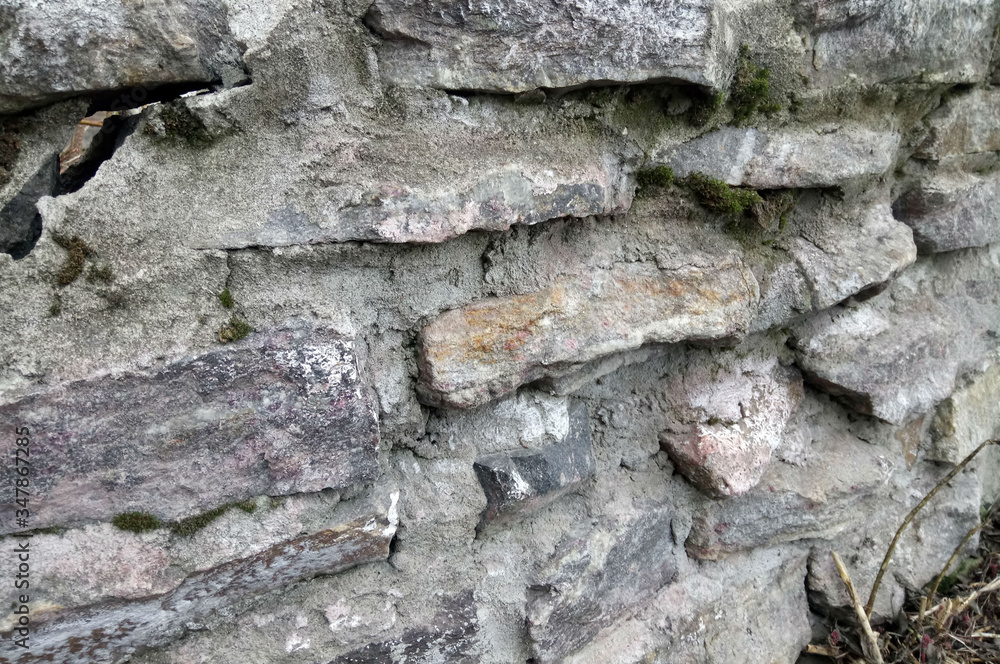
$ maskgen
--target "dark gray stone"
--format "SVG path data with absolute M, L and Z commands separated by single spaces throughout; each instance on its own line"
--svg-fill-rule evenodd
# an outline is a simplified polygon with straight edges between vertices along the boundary
M 535 511 L 549 504 L 595 474 L 595 464 L 591 447 L 590 424 L 586 404 L 580 401 L 572 401 L 569 410 L 569 430 L 565 439 L 559 443 L 536 450 L 524 449 L 481 457 L 474 463 L 474 469 L 487 497 L 487 507 L 482 516 L 479 526 L 480 531 L 491 525 L 506 523 L 526 512 Z
M 927 178 L 915 189 L 907 193 L 893 205 L 896 217 L 911 227 L 918 249 L 922 252 L 932 253 L 985 245 L 1000 240 L 1000 211 L 995 203 L 1000 195 L 1000 175 L 995 174 L 980 176 L 964 173 L 951 173 Z
M 25 257 L 34 246 L 42 232 L 42 217 L 35 205 L 41 197 L 57 195 L 59 189 L 60 179 L 58 154 L 53 154 L 36 173 L 9 202 L 0 209 L 0 250 L 16 259 Z
M 163 646 L 180 637 L 187 631 L 236 603 L 323 574 L 334 574 L 363 563 L 386 560 L 397 525 L 395 494 L 388 500 L 382 500 L 369 512 L 326 530 L 278 544 L 255 555 L 192 574 L 170 593 L 132 601 L 112 601 L 84 608 L 50 613 L 33 621 L 29 649 L 25 651 L 11 644 L 12 632 L 0 634 L 0 661 L 21 664 L 41 662 L 59 662 L 63 664 L 99 664 L 124 661 L 138 649 Z
M 446 598 L 441 608 L 436 614 L 431 625 L 408 630 L 398 638 L 371 644 L 331 660 L 328 664 L 430 664 L 434 662 L 447 662 L 451 664 L 476 664 L 480 659 L 469 652 L 476 641 L 478 630 L 478 622 L 473 590 L 468 590 L 458 595 Z
M 373 481 L 377 476 L 378 425 L 373 407 L 361 382 L 352 342 L 325 329 L 300 327 L 253 335 L 239 344 L 175 363 L 149 375 L 130 374 L 76 382 L 0 407 L 0 416 L 6 422 L 29 428 L 32 434 L 32 527 L 71 526 L 94 520 L 109 520 L 117 513 L 139 510 L 170 520 L 191 516 L 232 501 L 265 494 L 276 495 L 343 487 Z M 8 520 L 1 532 L 24 530 Z
M 638 609 L 661 588 L 675 580 L 677 573 L 673 539 L 672 514 L 664 507 L 646 511 L 640 519 L 624 524 L 605 525 L 594 530 L 589 537 L 567 542 L 545 568 L 529 590 L 527 620 L 534 653 L 539 664 L 555 662 L 585 645 L 603 628 L 608 626 L 628 611 Z

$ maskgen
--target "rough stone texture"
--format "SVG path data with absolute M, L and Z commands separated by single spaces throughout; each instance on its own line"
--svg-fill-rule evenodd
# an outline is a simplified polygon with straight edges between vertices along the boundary
M 565 439 L 556 444 L 546 446 L 538 450 L 524 449 L 481 457 L 475 462 L 474 469 L 487 497 L 487 506 L 478 528 L 482 531 L 488 526 L 496 527 L 509 522 L 521 513 L 534 511 L 550 504 L 594 474 L 595 468 L 591 446 L 590 424 L 586 404 L 574 401 L 568 410 L 568 429 Z
M 652 509 L 638 522 L 597 529 L 586 539 L 569 542 L 542 571 L 531 590 L 528 608 L 528 626 L 537 660 L 542 664 L 560 661 L 562 657 L 578 649 L 594 637 L 600 629 L 610 624 L 625 611 L 639 606 L 659 589 L 674 580 L 677 574 L 672 535 L 671 515 L 669 511 Z
M 82 609 L 55 613 L 35 628 L 31 648 L 26 653 L 12 645 L 10 632 L 5 633 L 2 655 L 19 664 L 47 661 L 87 664 L 120 661 L 140 648 L 162 645 L 176 639 L 208 618 L 231 605 L 321 574 L 333 574 L 361 564 L 386 559 L 397 526 L 396 493 L 372 507 L 371 512 L 315 533 L 280 543 L 249 557 L 235 560 L 190 575 L 171 592 L 133 601 L 112 601 Z
M 421 385 L 427 402 L 465 408 L 480 404 L 547 375 L 549 366 L 569 362 L 585 362 L 616 351 L 628 350 L 649 342 L 731 339 L 741 336 L 749 326 L 758 296 L 757 285 L 752 273 L 736 258 L 709 266 L 694 265 L 680 270 L 660 270 L 650 266 L 622 265 L 584 279 L 564 282 L 540 292 L 522 296 L 488 300 L 444 314 L 421 331 Z
M 679 177 L 699 172 L 724 181 L 731 185 L 763 189 L 833 187 L 853 179 L 881 175 L 892 167 L 900 136 L 890 131 L 873 131 L 863 127 L 838 127 L 823 131 L 810 128 L 785 129 L 769 131 L 752 128 L 724 127 L 668 151 L 662 158 Z
M 839 439 L 813 449 L 813 457 L 802 466 L 780 463 L 771 466 L 755 489 L 742 496 L 719 502 L 707 503 L 695 513 L 691 533 L 686 543 L 688 552 L 697 558 L 715 560 L 739 551 L 810 538 L 831 538 L 848 528 L 858 512 L 875 506 L 882 486 L 895 468 L 882 451 L 845 434 Z
M 1000 366 L 994 363 L 983 373 L 975 377 L 971 383 L 956 390 L 939 404 L 932 422 L 933 436 L 933 445 L 927 454 L 928 458 L 948 463 L 957 464 L 986 440 L 994 437 L 1000 433 L 1000 415 L 995 408 L 1000 399 Z
M 160 1 L 139 4 L 120 1 L 93 6 L 73 0 L 60 0 L 41 3 L 18 0 L 5 0 L 3 7 L 6 19 L 0 26 L 0 40 L 10 49 L 0 68 L 0 113 L 11 113 L 75 96 L 135 87 L 146 89 L 172 84 L 190 86 L 214 82 L 235 83 L 244 78 L 239 50 L 229 33 L 225 13 L 218 3 L 196 0 L 174 3 Z
M 540 88 L 565 88 L 594 83 L 673 80 L 720 88 L 725 85 L 735 44 L 728 7 L 714 0 L 684 0 L 672 3 L 632 1 L 611 4 L 589 1 L 572 5 L 541 5 L 523 0 L 506 0 L 493 4 L 468 5 L 454 0 L 377 0 L 365 18 L 368 25 L 385 40 L 380 55 L 383 70 L 393 83 L 446 89 L 518 92 Z
M 815 20 L 809 61 L 805 72 L 813 86 L 826 87 L 847 83 L 878 83 L 912 78 L 931 83 L 974 83 L 985 79 L 990 61 L 991 31 L 996 19 L 995 5 L 988 0 L 929 0 L 913 3 L 908 0 L 876 0 L 862 4 L 822 0 L 810 0 L 801 7 L 808 14 L 811 9 Z
M 870 584 L 881 546 L 900 517 L 995 418 L 992 379 L 1000 336 L 999 243 L 918 255 L 902 204 L 947 180 L 989 183 L 998 167 L 990 54 L 998 17 L 994 0 L 859 0 L 519 3 L 373 0 L 160 0 L 129 4 L 7 3 L 20 13 L 0 11 L 0 42 L 9 47 L 0 78 L 31 68 L 30 92 L 66 100 L 0 119 L 0 209 L 20 195 L 18 222 L 42 233 L 21 259 L 0 252 L 0 410 L 51 405 L 32 429 L 32 529 L 77 518 L 79 523 L 32 536 L 32 654 L 114 660 L 143 664 L 291 664 L 363 661 L 729 664 L 748 660 L 792 664 L 810 638 L 822 642 L 819 613 L 844 616 L 844 597 L 827 564 L 830 549 L 843 552 L 857 579 Z M 905 539 L 876 609 L 887 618 L 951 549 L 980 506 L 1000 493 L 1000 449 L 991 449 L 947 490 Z M 558 501 L 477 527 L 490 506 L 475 465 L 483 459 L 564 461 L 567 453 L 584 462 L 544 484 Z M 25 186 L 61 148 L 92 99 L 96 107 L 151 102 L 119 118 L 102 157 L 39 198 Z M 318 372 L 294 375 L 265 348 L 292 322 L 355 354 L 349 385 L 331 384 Z M 234 507 L 191 535 L 175 522 L 142 534 L 115 530 L 109 520 L 121 509 L 145 509 L 168 519 L 199 514 L 245 495 L 257 501 L 253 515 Z M 724 210 L 661 167 L 708 172 L 766 197 L 747 214 Z M 318 546 L 331 527 L 356 521 L 373 562 L 339 571 L 344 548 Z M 233 381 L 198 396 L 166 380 L 196 380 L 209 359 Z M 73 258 L 60 238 L 77 236 L 91 248 L 75 282 L 58 278 Z M 702 460 L 685 441 L 705 431 L 735 445 Z M 237 345 L 220 346 L 219 331 L 235 314 L 256 330 Z M 388 507 L 367 508 L 367 494 L 388 495 L 396 487 L 399 528 L 388 534 Z M 158 60 L 152 88 L 120 88 L 152 55 Z M 979 228 L 952 209 L 937 209 L 938 228 Z M 974 222 L 989 221 L 993 193 L 986 188 L 975 202 Z M 48 14 L 37 50 L 19 30 Z M 93 49 L 73 35 L 103 18 Z M 0 84 L 0 103 L 28 103 L 18 90 Z M 181 447 L 163 445 L 182 424 L 193 436 Z M 458 352 L 429 359 L 430 342 L 454 344 Z M 361 416 L 357 440 L 342 424 L 345 411 Z M 77 472 L 55 498 L 43 485 Z M 5 435 L 0 453 L 10 459 L 17 438 Z M 3 627 L 14 627 L 9 586 Z M 769 101 L 763 96 L 760 68 L 769 69 Z M 127 619 L 133 631 L 104 639 Z M 590 433 L 586 455 L 569 450 Z M 149 37 L 126 45 L 114 33 Z M 345 393 L 330 412 L 319 403 Z
M 350 486 L 377 478 L 378 424 L 361 382 L 352 342 L 326 330 L 300 327 L 252 337 L 236 346 L 175 363 L 151 375 L 129 375 L 78 382 L 1 407 L 0 412 L 8 420 L 37 433 L 33 482 L 40 500 L 32 511 L 32 527 L 71 526 L 133 510 L 148 512 L 166 520 L 190 516 L 228 502 L 264 494 L 277 495 Z M 20 530 L 12 520 L 5 522 L 3 533 Z M 121 418 L 119 408 L 127 402 L 129 417 Z
M 675 426 L 661 434 L 660 441 L 680 472 L 707 495 L 719 498 L 742 494 L 756 486 L 770 463 L 772 451 L 780 445 L 783 430 L 802 396 L 801 378 L 778 364 L 776 358 L 754 359 L 723 367 L 694 366 L 680 378 L 679 390 L 686 392 L 686 402 L 682 407 L 695 423 L 684 426 Z
M 932 502 L 921 511 L 904 533 L 895 549 L 889 570 L 876 599 L 875 613 L 877 621 L 890 620 L 902 609 L 906 591 L 917 592 L 940 573 L 952 552 L 971 528 L 978 524 L 981 493 L 979 480 L 974 473 L 963 473 L 938 494 Z M 936 483 L 946 470 L 927 467 L 915 477 L 904 473 L 893 482 L 895 489 L 870 517 L 865 526 L 814 549 L 810 555 L 808 586 L 812 607 L 845 618 L 854 611 L 850 598 L 832 560 L 831 551 L 837 551 L 845 560 L 859 595 L 867 598 L 888 546 L 905 515 Z M 962 555 L 974 555 L 979 541 L 976 535 L 963 551 Z
M 901 425 L 910 413 L 925 412 L 953 391 L 956 378 L 985 360 L 1000 325 L 1000 294 L 991 273 L 997 257 L 995 247 L 926 259 L 901 277 L 888 292 L 865 302 L 824 312 L 795 330 L 798 364 L 812 384 L 835 395 L 856 410 Z
M 401 637 L 379 643 L 374 643 L 331 660 L 328 664 L 404 664 L 408 662 L 419 662 L 444 661 L 459 664 L 475 664 L 480 660 L 469 651 L 475 642 L 478 626 L 475 603 L 472 590 L 447 598 L 443 606 L 435 616 L 431 624 L 405 632 Z
M 901 197 L 893 206 L 896 217 L 913 228 L 914 239 L 921 252 L 943 252 L 962 248 L 983 246 L 1000 240 L 1000 213 L 996 208 L 995 202 L 1000 190 L 1000 174 L 981 176 L 959 172 L 928 176 L 918 187 Z
M 913 155 L 922 159 L 940 160 L 951 156 L 1000 150 L 1000 91 L 990 88 L 975 88 L 964 93 L 956 93 L 926 118 L 926 122 L 929 126 L 929 134 Z

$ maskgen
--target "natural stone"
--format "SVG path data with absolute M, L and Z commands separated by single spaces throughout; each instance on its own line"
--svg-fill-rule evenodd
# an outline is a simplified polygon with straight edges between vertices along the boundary
M 0 208 L 0 251 L 7 253 L 16 259 L 22 258 L 28 254 L 42 233 L 42 218 L 35 205 L 41 197 L 58 194 L 60 180 L 58 155 L 52 155 L 12 199 Z
M 480 660 L 470 652 L 476 644 L 479 627 L 473 591 L 466 591 L 454 596 L 446 597 L 441 608 L 435 616 L 431 624 L 408 630 L 397 638 L 371 644 L 331 660 L 328 664 L 404 664 L 417 661 L 422 662 L 440 661 L 461 664 L 474 664 Z
M 652 5 L 636 0 L 611 4 L 591 0 L 573 5 L 540 5 L 522 0 L 508 0 L 472 9 L 454 0 L 436 0 L 420 4 L 401 0 L 377 0 L 366 17 L 366 23 L 385 40 L 380 53 L 381 68 L 395 84 L 427 86 L 451 90 L 477 90 L 514 93 L 539 88 L 562 88 L 608 82 L 625 83 L 667 79 L 717 88 L 725 86 L 735 48 L 729 8 L 714 0 L 685 0 L 667 5 Z
M 688 553 L 700 559 L 716 560 L 739 551 L 810 538 L 830 538 L 847 529 L 859 512 L 876 504 L 880 489 L 895 469 L 891 461 L 877 448 L 845 434 L 814 449 L 811 458 L 800 467 L 785 463 L 772 464 L 756 488 L 741 496 L 721 501 L 708 502 L 694 513 L 692 530 L 686 544 Z
M 858 178 L 882 175 L 892 167 L 900 138 L 897 133 L 889 131 L 875 131 L 862 127 L 847 126 L 826 132 L 819 132 L 812 128 L 770 130 L 751 128 L 724 127 L 671 149 L 664 150 L 661 157 L 680 178 L 698 172 L 722 180 L 731 185 L 763 189 L 833 187 Z
M 988 369 L 973 379 L 971 383 L 956 390 L 939 404 L 932 424 L 933 444 L 927 453 L 927 458 L 956 465 L 972 452 L 983 442 L 1000 434 L 1000 414 L 995 406 L 1000 402 L 1000 365 L 992 364 Z
M 229 32 L 225 13 L 220 4 L 198 0 L 175 3 L 158 2 L 137 4 L 122 1 L 91 6 L 72 0 L 58 0 L 39 3 L 16 0 L 4 7 L 9 19 L 0 24 L 0 40 L 6 45 L 7 55 L 0 67 L 0 113 L 10 113 L 51 103 L 69 97 L 134 88 L 142 92 L 134 106 L 146 100 L 153 87 L 173 85 L 189 88 L 199 84 L 222 82 L 232 84 L 245 79 L 239 49 Z
M 811 12 L 815 20 L 810 52 L 811 60 L 805 70 L 811 85 L 822 88 L 847 84 L 867 84 L 913 79 L 928 83 L 974 83 L 985 79 L 990 61 L 992 28 L 996 19 L 995 6 L 988 0 L 971 0 L 957 3 L 952 0 L 926 0 L 916 3 L 905 0 L 878 0 L 862 3 L 847 3 L 834 0 L 809 0 L 801 5 L 806 14 Z
M 922 260 L 898 278 L 886 293 L 864 302 L 823 312 L 794 329 L 796 360 L 809 383 L 836 396 L 856 411 L 896 424 L 903 424 L 911 413 L 926 412 L 954 390 L 956 377 L 977 367 L 987 356 L 1000 326 L 1000 287 L 991 275 L 997 249 L 991 248 L 937 254 Z
M 672 518 L 669 509 L 659 508 L 647 511 L 643 517 L 633 522 L 597 528 L 586 538 L 569 542 L 545 566 L 531 588 L 527 612 L 528 627 L 536 659 L 542 664 L 556 662 L 586 644 L 600 631 L 629 611 L 639 607 L 665 585 L 675 580 L 677 572 L 672 534 Z
M 695 365 L 676 380 L 687 398 L 683 408 L 696 418 L 693 424 L 675 427 L 660 434 L 660 441 L 679 471 L 689 480 L 708 495 L 718 498 L 743 494 L 756 486 L 770 463 L 772 452 L 781 442 L 783 430 L 802 397 L 801 378 L 771 358 L 751 358 L 728 366 Z
M 963 93 L 954 93 L 936 110 L 924 120 L 929 126 L 929 135 L 913 154 L 916 158 L 940 160 L 951 156 L 1000 150 L 1000 91 L 992 88 L 975 88 Z
M 191 574 L 169 593 L 136 600 L 114 600 L 79 609 L 54 612 L 33 625 L 30 649 L 22 650 L 13 645 L 10 632 L 4 633 L 1 655 L 18 664 L 59 661 L 68 664 L 88 664 L 123 661 L 138 649 L 161 646 L 182 636 L 186 631 L 197 628 L 208 618 L 240 602 L 322 574 L 334 574 L 361 564 L 387 559 L 389 546 L 397 526 L 396 493 L 390 499 L 380 501 L 367 513 L 329 528 L 272 546 L 254 555 Z
M 350 340 L 320 328 L 300 326 L 263 334 L 237 347 L 210 352 L 168 366 L 149 375 L 131 374 L 80 381 L 0 407 L 3 417 L 38 434 L 38 461 L 33 467 L 33 484 L 39 502 L 32 508 L 31 525 L 36 528 L 76 525 L 94 520 L 109 520 L 117 513 L 139 510 L 169 520 L 194 515 L 228 502 L 265 494 L 276 495 L 350 486 L 377 478 L 378 424 L 358 371 L 356 353 Z M 120 417 L 121 403 L 128 403 L 128 417 Z M 2 532 L 19 530 L 10 521 Z
M 463 408 L 481 404 L 550 374 L 552 365 L 586 362 L 614 352 L 636 348 L 645 343 L 739 338 L 750 324 L 758 295 L 756 280 L 739 259 L 729 257 L 715 264 L 662 271 L 651 265 L 623 264 L 582 278 L 562 280 L 546 290 L 522 296 L 488 299 L 441 315 L 421 331 L 421 395 L 429 403 Z
M 487 507 L 478 526 L 481 531 L 487 527 L 507 523 L 521 514 L 535 511 L 550 504 L 595 474 L 595 464 L 591 448 L 590 423 L 586 405 L 582 402 L 574 401 L 569 408 L 569 427 L 564 441 L 537 449 L 522 449 L 480 457 L 473 466 L 487 497 Z
M 916 244 L 922 252 L 939 252 L 986 245 L 1000 240 L 1000 215 L 995 204 L 1000 191 L 1000 173 L 982 176 L 960 172 L 929 175 L 918 186 L 901 197 L 893 206 L 896 217 L 912 228 Z

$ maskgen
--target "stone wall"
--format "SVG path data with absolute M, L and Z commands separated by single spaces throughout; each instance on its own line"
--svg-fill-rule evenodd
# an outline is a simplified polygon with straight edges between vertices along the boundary
M 850 604 L 828 554 L 840 552 L 865 595 L 901 517 L 952 467 L 1000 427 L 1000 92 L 994 45 L 1000 9 L 994 0 L 588 0 L 573 2 L 414 0 L 165 0 L 100 2 L 7 0 L 0 5 L 0 441 L 11 501 L 17 480 L 27 477 L 28 501 L 0 511 L 3 550 L 30 549 L 30 588 L 15 589 L 16 558 L 3 556 L 0 662 L 173 664 L 515 663 L 706 664 L 796 661 L 822 618 L 848 616 Z M 886 621 L 937 572 L 999 488 L 1000 458 L 991 451 L 953 480 L 904 535 L 874 608 Z M 57 159 L 82 117 L 112 111 L 85 155 L 60 174 Z M 30 467 L 14 460 L 19 448 L 30 448 Z

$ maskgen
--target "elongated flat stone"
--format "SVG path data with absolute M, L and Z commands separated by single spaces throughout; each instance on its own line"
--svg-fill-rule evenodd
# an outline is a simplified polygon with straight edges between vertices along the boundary
M 660 157 L 681 177 L 698 171 L 732 185 L 762 189 L 832 187 L 857 178 L 884 174 L 893 165 L 900 138 L 898 133 L 850 126 L 822 134 L 811 128 L 776 130 L 772 131 L 749 128 L 725 127 L 672 149 Z
M 519 515 L 541 509 L 594 475 L 596 468 L 591 447 L 590 423 L 585 402 L 573 401 L 569 409 L 569 431 L 561 442 L 533 450 L 522 449 L 480 457 L 474 464 L 474 469 L 487 497 L 487 506 L 479 525 L 480 531 L 489 525 L 499 525 L 510 521 Z
M 902 197 L 894 206 L 896 216 L 913 229 L 914 239 L 919 249 L 924 252 L 942 252 L 968 247 L 983 246 L 1000 240 L 1000 212 L 996 203 L 1000 195 L 1000 175 L 994 174 L 983 176 L 958 172 L 947 174 L 929 176 L 919 186 Z
M 109 520 L 118 513 L 139 510 L 168 521 L 200 513 L 225 503 L 264 494 L 276 495 L 345 487 L 377 478 L 378 423 L 360 379 L 352 341 L 322 329 L 298 328 L 253 335 L 238 344 L 173 364 L 151 375 L 131 374 L 77 382 L 0 407 L 0 417 L 32 431 L 32 527 L 71 526 L 95 520 Z M 9 520 L 4 520 L 2 533 L 25 529 Z
M 587 644 L 601 629 L 610 625 L 626 611 L 638 609 L 662 587 L 674 581 L 678 573 L 674 550 L 671 513 L 663 508 L 646 511 L 642 518 L 623 525 L 598 527 L 586 538 L 568 543 L 545 567 L 531 589 L 527 611 L 527 622 L 535 656 L 540 664 L 556 662 Z
M 454 0 L 415 2 L 411 0 L 377 0 L 366 17 L 367 24 L 385 39 L 380 58 L 382 71 L 395 83 L 453 89 L 517 92 L 539 88 L 563 88 L 591 83 L 628 82 L 669 79 L 714 87 L 725 85 L 734 38 L 725 6 L 712 0 L 685 0 L 649 3 L 638 0 L 610 3 L 588 0 L 571 4 L 509 0 L 473 6 Z
M 547 375 L 558 365 L 586 362 L 615 352 L 636 348 L 647 342 L 735 339 L 746 333 L 758 300 L 758 286 L 751 272 L 738 258 L 721 257 L 715 266 L 660 270 L 650 264 L 625 264 L 580 277 L 562 279 L 546 290 L 522 296 L 492 298 L 443 314 L 422 330 L 420 359 L 422 396 L 428 403 L 456 407 L 469 407 L 482 404 Z
M 200 0 L 167 3 L 162 0 L 142 3 L 119 1 L 93 4 L 72 0 L 48 0 L 42 3 L 14 0 L 5 4 L 3 12 L 11 18 L 0 24 L 0 41 L 5 44 L 6 56 L 0 64 L 0 113 L 11 113 L 73 96 L 135 86 L 140 90 L 161 85 L 203 83 L 228 79 L 231 83 L 243 77 L 237 45 L 229 33 L 225 11 L 221 5 Z
M 0 634 L 0 661 L 22 664 L 57 661 L 66 664 L 93 664 L 122 661 L 138 649 L 162 646 L 180 637 L 188 630 L 236 603 L 323 574 L 337 573 L 357 565 L 386 559 L 397 525 L 396 500 L 399 494 L 392 494 L 388 499 L 377 502 L 370 512 L 316 533 L 277 544 L 255 555 L 239 559 L 189 575 L 173 592 L 132 601 L 112 601 L 80 609 L 51 613 L 32 625 L 29 650 L 20 649 L 10 641 L 17 631 Z

